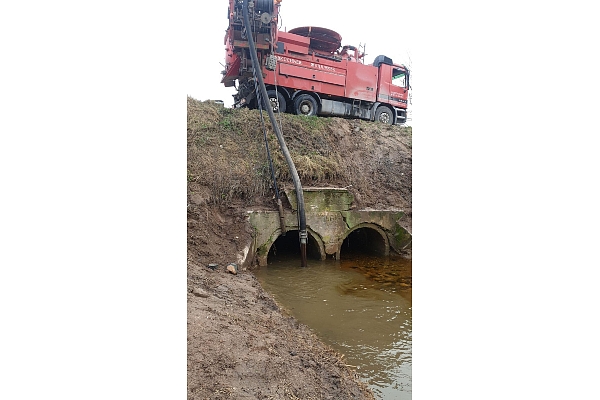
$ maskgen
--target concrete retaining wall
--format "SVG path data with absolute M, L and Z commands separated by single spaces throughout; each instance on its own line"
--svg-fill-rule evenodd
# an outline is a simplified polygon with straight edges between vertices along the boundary
M 341 247 L 347 236 L 357 229 L 372 229 L 381 235 L 384 245 L 384 255 L 389 255 L 390 249 L 398 252 L 409 245 L 412 239 L 410 234 L 397 223 L 405 214 L 400 210 L 351 210 L 353 195 L 344 189 L 332 188 L 304 188 L 304 197 L 309 246 L 317 246 L 321 259 L 331 256 L 339 260 Z M 259 264 L 263 266 L 267 264 L 267 258 L 270 248 L 280 235 L 281 231 L 278 211 L 250 211 L 248 214 L 250 223 L 254 230 L 254 239 L 252 251 L 256 254 Z M 284 211 L 286 230 L 298 230 L 295 190 L 285 192 L 293 209 Z

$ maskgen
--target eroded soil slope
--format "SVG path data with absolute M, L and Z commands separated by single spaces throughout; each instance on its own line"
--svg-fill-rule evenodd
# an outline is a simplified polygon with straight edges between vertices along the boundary
M 318 340 L 307 327 L 284 315 L 268 294 L 264 292 L 250 270 L 240 270 L 236 276 L 225 270 L 227 263 L 239 261 L 238 256 L 252 241 L 252 230 L 245 222 L 246 209 L 274 209 L 274 193 L 259 112 L 254 110 L 234 110 L 188 97 L 188 399 L 372 399 L 372 394 L 357 378 L 352 368 L 345 365 L 343 358 Z M 407 216 L 399 223 L 411 232 L 412 161 L 411 157 L 412 129 L 363 121 L 312 117 L 306 118 L 285 114 L 280 116 L 282 131 L 304 187 L 314 186 L 347 187 L 354 194 L 356 208 L 403 209 Z M 265 112 L 267 135 L 279 188 L 293 187 L 287 167 Z M 219 264 L 215 271 L 207 267 L 209 263 Z M 282 193 L 285 208 L 289 206 Z

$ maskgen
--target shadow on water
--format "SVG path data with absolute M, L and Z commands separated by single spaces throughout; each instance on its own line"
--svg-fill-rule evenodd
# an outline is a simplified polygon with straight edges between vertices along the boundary
M 342 246 L 341 260 L 319 260 L 318 252 L 308 253 L 309 259 L 307 268 L 300 268 L 298 236 L 297 231 L 287 232 L 285 240 L 277 240 L 269 253 L 268 266 L 257 270 L 256 276 L 266 290 L 272 294 L 279 304 L 302 323 L 306 324 L 323 340 L 345 356 L 346 362 L 355 367 L 358 375 L 366 381 L 379 399 L 411 399 L 412 363 L 412 265 L 411 260 L 396 256 L 383 257 L 377 255 L 377 246 L 364 248 L 353 244 L 365 242 L 363 233 L 348 236 L 350 244 Z M 367 232 L 371 241 L 378 240 L 376 236 Z

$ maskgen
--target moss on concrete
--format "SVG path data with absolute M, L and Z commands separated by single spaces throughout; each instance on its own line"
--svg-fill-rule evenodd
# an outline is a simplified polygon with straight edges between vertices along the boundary
M 344 211 L 349 210 L 354 200 L 354 196 L 345 189 L 339 188 L 305 188 L 303 191 L 305 206 L 310 204 L 310 211 L 317 212 L 321 212 Z M 287 197 L 293 210 L 297 210 L 297 198 L 295 189 L 290 189 L 285 191 Z

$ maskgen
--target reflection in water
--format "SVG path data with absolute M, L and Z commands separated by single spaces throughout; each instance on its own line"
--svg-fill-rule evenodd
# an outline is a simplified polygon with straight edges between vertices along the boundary
M 278 261 L 257 271 L 256 275 L 263 286 L 277 301 L 301 322 L 307 325 L 323 340 L 345 356 L 346 363 L 356 366 L 358 375 L 366 381 L 380 399 L 411 399 L 412 335 L 412 304 L 411 260 L 393 257 L 385 258 L 352 256 L 342 261 L 328 260 L 322 261 L 309 260 L 308 268 L 299 268 L 297 259 Z

